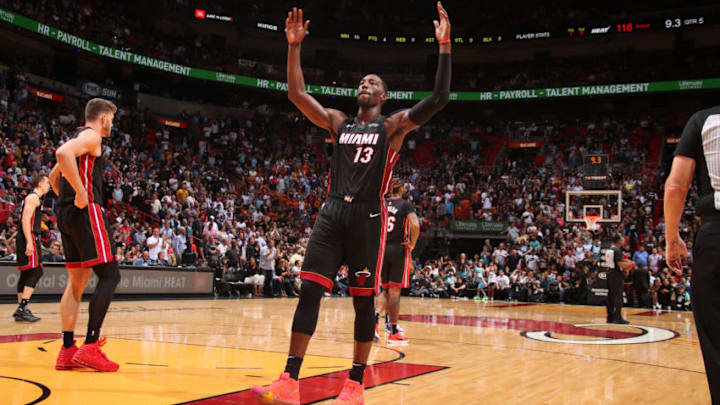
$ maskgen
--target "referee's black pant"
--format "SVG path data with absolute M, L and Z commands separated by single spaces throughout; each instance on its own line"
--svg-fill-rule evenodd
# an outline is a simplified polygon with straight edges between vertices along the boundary
M 621 312 L 623 304 L 624 275 L 622 271 L 616 270 L 607 270 L 607 284 L 608 288 L 607 305 L 607 322 L 613 322 L 620 321 L 622 318 Z
M 691 302 L 711 395 L 713 404 L 720 404 L 720 248 L 720 220 L 714 219 L 710 222 L 704 220 L 696 235 L 693 252 L 694 256 L 693 270 L 691 280 Z

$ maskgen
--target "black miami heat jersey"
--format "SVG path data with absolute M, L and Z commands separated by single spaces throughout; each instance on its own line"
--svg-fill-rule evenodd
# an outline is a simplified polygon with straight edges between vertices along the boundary
M 400 244 L 408 240 L 410 232 L 410 225 L 407 216 L 416 211 L 410 202 L 402 198 L 387 198 L 388 220 L 388 229 L 387 244 Z
M 42 232 L 41 221 L 42 223 L 42 198 L 40 198 L 40 203 L 35 209 L 32 215 L 31 222 L 31 233 L 38 234 Z M 20 209 L 21 215 L 24 213 L 25 204 L 27 197 L 21 202 L 21 211 Z M 24 233 L 20 227 L 20 232 L 18 232 L 18 237 L 24 237 Z M 31 192 L 30 194 L 35 194 L 35 192 Z
M 102 156 L 96 157 L 89 154 L 85 154 L 76 159 L 80 178 L 88 193 L 88 201 L 103 205 L 103 197 L 102 193 L 103 187 L 103 179 L 104 159 Z M 61 181 L 59 200 L 59 205 L 74 205 L 75 191 L 68 181 L 62 176 Z M 89 129 L 89 127 L 82 127 L 77 129 L 72 138 L 76 137 L 83 131 Z
M 35 235 L 42 233 L 41 222 L 41 217 L 42 199 L 40 199 L 40 203 L 34 211 L 30 222 L 31 230 L 31 236 L 32 240 L 28 241 L 26 240 L 24 232 L 21 226 L 17 233 L 16 242 L 17 268 L 22 271 L 39 267 L 42 267 L 42 263 L 40 263 L 39 253 L 37 247 L 37 236 Z M 32 257 L 25 256 L 26 248 L 28 243 L 31 243 L 34 247 L 34 251 Z M 24 212 L 26 197 L 21 204 L 21 213 Z
M 104 158 L 86 154 L 77 158 L 78 171 L 82 183 L 88 193 L 88 206 L 80 210 L 74 205 L 75 191 L 64 176 L 61 180 L 59 203 L 56 209 L 57 221 L 61 236 L 66 261 L 65 265 L 69 268 L 87 268 L 109 263 L 114 261 L 115 244 L 109 222 L 101 206 L 103 202 L 103 180 Z M 82 131 L 89 129 L 85 127 L 77 130 L 73 137 L 77 137 Z
M 399 155 L 390 147 L 384 124 L 385 117 L 381 116 L 376 119 L 366 123 L 352 117 L 343 122 L 338 131 L 331 163 L 330 195 L 344 199 L 349 202 L 372 202 L 381 201 L 391 185 L 392 169 Z

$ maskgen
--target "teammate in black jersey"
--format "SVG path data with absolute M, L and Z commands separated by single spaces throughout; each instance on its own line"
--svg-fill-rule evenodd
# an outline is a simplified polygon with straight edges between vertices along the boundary
M 378 297 L 378 306 L 376 314 L 375 339 L 379 341 L 378 328 L 378 320 L 381 313 L 386 312 L 386 330 L 388 334 L 387 340 L 389 344 L 403 344 L 409 341 L 398 324 L 400 295 L 402 288 L 408 288 L 410 283 L 410 275 L 412 271 L 412 254 L 420 234 L 419 222 L 414 208 L 410 202 L 403 198 L 405 187 L 402 179 L 394 178 L 390 195 L 387 200 L 388 212 L 387 244 L 381 274 L 383 291 Z
M 14 319 L 19 322 L 38 322 L 41 318 L 34 316 L 27 306 L 37 283 L 43 274 L 43 268 L 40 258 L 39 246 L 37 236 L 41 231 L 41 219 L 42 197 L 50 190 L 50 184 L 47 176 L 38 174 L 33 180 L 33 191 L 26 196 L 22 204 L 21 231 L 17 233 L 16 243 L 17 267 L 21 272 L 17 287 L 18 301 L 19 306 L 13 315 Z
M 334 404 L 363 404 L 363 390 L 362 381 L 374 334 L 374 308 L 373 297 L 379 286 L 387 228 L 387 211 L 383 197 L 389 190 L 393 165 L 397 160 L 405 135 L 426 122 L 446 105 L 449 99 L 451 63 L 450 24 L 447 13 L 438 1 L 439 21 L 434 21 L 436 38 L 440 42 L 438 67 L 433 93 L 410 109 L 404 109 L 386 117 L 380 112 L 388 96 L 386 83 L 377 75 L 370 74 L 362 78 L 357 89 L 357 102 L 359 106 L 356 116 L 350 117 L 340 111 L 323 107 L 316 99 L 307 93 L 300 62 L 300 49 L 310 21 L 303 21 L 303 11 L 293 8 L 286 20 L 286 35 L 288 42 L 288 97 L 310 121 L 329 132 L 334 148 L 331 165 L 329 196 L 319 214 L 309 241 L 301 273 L 302 291 L 294 317 L 290 347 L 285 373 L 268 387 L 253 387 L 264 403 L 299 404 L 298 378 L 299 370 L 309 342 L 316 326 L 321 299 L 325 291 L 330 291 L 336 274 L 341 265 L 347 264 L 349 268 L 351 294 L 355 311 L 354 360 L 350 375 Z
M 110 136 L 114 115 L 117 109 L 113 103 L 97 98 L 88 102 L 85 111 L 86 126 L 78 129 L 73 138 L 61 146 L 56 153 L 58 163 L 50 175 L 51 185 L 60 198 L 56 212 L 66 259 L 69 281 L 61 300 L 61 313 L 63 344 L 56 363 L 56 370 L 67 370 L 79 367 L 87 367 L 100 371 L 116 371 L 119 366 L 108 359 L 101 350 L 106 339 L 99 339 L 101 327 L 120 276 L 118 265 L 113 254 L 115 250 L 108 221 L 103 210 L 103 174 L 105 167 L 102 151 L 102 139 Z M 79 348 L 75 346 L 74 330 L 82 294 L 90 278 L 91 270 L 98 276 L 98 282 L 89 306 L 89 320 L 84 344 Z

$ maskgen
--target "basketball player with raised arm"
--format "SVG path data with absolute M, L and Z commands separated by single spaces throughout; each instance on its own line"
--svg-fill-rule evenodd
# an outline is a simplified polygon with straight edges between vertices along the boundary
M 361 79 L 357 91 L 358 113 L 353 118 L 338 110 L 325 108 L 307 92 L 300 64 L 300 49 L 310 21 L 303 21 L 303 11 L 295 8 L 288 14 L 286 21 L 286 35 L 288 43 L 288 57 L 287 70 L 289 99 L 316 125 L 328 131 L 334 144 L 331 166 L 329 195 L 317 218 L 307 248 L 301 273 L 302 287 L 293 322 L 290 347 L 285 372 L 269 386 L 252 388 L 265 404 L 300 404 L 298 377 L 301 365 L 317 323 L 321 299 L 326 291 L 331 291 L 338 270 L 344 263 L 349 266 L 350 290 L 355 311 L 354 334 L 354 360 L 349 377 L 333 404 L 363 404 L 363 378 L 374 335 L 374 297 L 379 287 L 387 228 L 387 211 L 384 198 L 390 187 L 393 168 L 407 133 L 422 125 L 445 106 L 449 99 L 451 72 L 450 22 L 447 13 L 438 1 L 439 21 L 434 21 L 436 37 L 439 43 L 439 60 L 433 93 L 410 109 L 404 109 L 386 117 L 380 112 L 388 96 L 386 83 L 377 75 L 370 74 Z
M 114 115 L 117 109 L 113 103 L 96 97 L 88 102 L 85 109 L 85 126 L 77 129 L 72 139 L 61 146 L 56 152 L 58 163 L 50 174 L 51 184 L 59 199 L 56 213 L 66 259 L 66 266 L 68 273 L 68 283 L 61 300 L 60 308 L 62 327 L 63 344 L 56 362 L 56 370 L 69 370 L 80 367 L 87 367 L 97 371 L 110 372 L 117 371 L 120 365 L 109 360 L 101 350 L 106 339 L 99 339 L 100 330 L 116 287 L 120 280 L 119 267 L 114 255 L 115 247 L 108 221 L 102 208 L 103 173 L 105 166 L 102 154 L 102 139 L 110 136 Z M 98 282 L 89 305 L 89 320 L 84 343 L 79 349 L 75 344 L 74 331 L 82 294 L 93 271 L 98 276 Z

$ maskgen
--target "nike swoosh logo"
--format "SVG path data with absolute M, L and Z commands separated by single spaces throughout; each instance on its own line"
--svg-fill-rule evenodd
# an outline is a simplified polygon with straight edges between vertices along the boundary
M 375 213 L 377 214 L 370 214 L 369 216 L 370 218 L 374 218 L 380 216 L 380 213 Z

